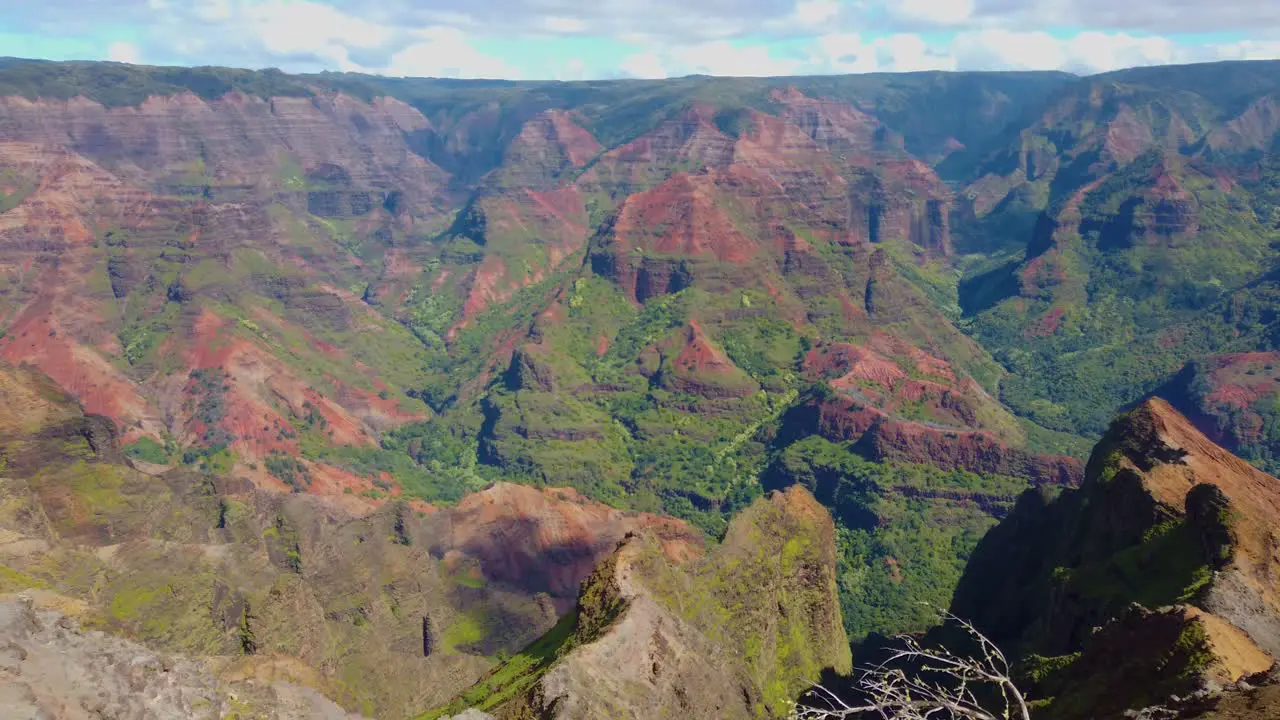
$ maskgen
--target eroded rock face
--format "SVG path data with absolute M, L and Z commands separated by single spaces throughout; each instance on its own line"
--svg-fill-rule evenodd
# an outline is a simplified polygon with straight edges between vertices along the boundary
M 1180 694 L 1208 687 L 1222 687 L 1269 668 L 1280 650 L 1280 610 L 1274 553 L 1276 519 L 1280 517 L 1280 479 L 1269 476 L 1214 444 L 1162 399 L 1150 399 L 1117 420 L 1092 454 L 1082 486 L 1053 499 L 1039 489 L 1022 496 L 1012 514 L 980 542 L 957 589 L 951 609 L 1018 656 L 1063 656 L 1084 650 L 1082 657 L 1051 673 L 1047 694 L 1063 693 L 1049 717 L 1095 717 L 1094 713 L 1155 704 L 1161 692 Z M 1175 659 L 1158 663 L 1158 673 L 1140 661 L 1125 667 L 1150 675 L 1140 682 L 1115 683 L 1115 664 L 1105 660 L 1117 646 L 1132 644 L 1134 653 Z M 1175 603 L 1189 603 L 1191 607 L 1147 612 Z M 1095 635 L 1094 628 L 1105 625 L 1111 629 Z
M 17 720 L 48 718 L 75 720 L 103 717 L 144 717 L 158 720 L 219 719 L 231 713 L 253 713 L 282 720 L 358 720 L 359 716 L 349 713 L 310 688 L 283 681 L 265 682 L 225 681 L 203 660 L 152 652 L 141 645 L 94 630 L 83 630 L 77 621 L 55 610 L 37 609 L 30 596 L 0 598 L 0 715 Z
M 587 164 L 603 149 L 590 132 L 581 127 L 572 113 L 562 111 L 550 110 L 542 113 L 525 123 L 518 134 L 507 147 L 499 170 L 488 178 L 488 184 L 495 187 L 525 187 L 536 190 L 554 189 L 568 179 L 569 174 Z
M 628 532 L 647 532 L 670 558 L 681 560 L 700 554 L 702 537 L 681 521 L 640 513 L 625 513 L 567 491 L 499 484 L 442 511 L 420 502 L 394 501 L 369 514 L 312 494 L 284 494 L 256 489 L 250 481 L 178 469 L 156 476 L 133 468 L 121 455 L 111 422 L 87 415 L 45 376 L 0 364 L 0 456 L 7 460 L 0 479 L 0 548 L 6 573 L 0 580 L 0 592 L 28 589 L 60 592 L 79 607 L 86 623 L 128 636 L 158 650 L 231 660 L 238 678 L 292 678 L 350 708 L 372 707 L 379 716 L 403 716 L 442 702 L 483 675 L 496 652 L 515 653 L 554 625 L 559 614 L 571 606 L 579 585 Z M 117 683 L 108 675 L 86 675 L 85 686 Z
M 1244 679 L 1263 675 L 1274 666 L 1274 657 L 1258 649 L 1238 627 L 1195 607 L 1175 606 L 1152 611 L 1135 604 L 1097 630 L 1078 659 L 1035 690 L 1046 695 L 1076 698 L 1061 705 L 1075 705 L 1074 709 L 1051 707 L 1045 717 L 1118 717 L 1136 704 L 1219 692 Z M 1183 672 L 1170 672 L 1168 668 L 1180 668 Z
M 444 172 L 408 149 L 402 134 L 428 128 L 427 118 L 400 101 L 385 98 L 367 104 L 346 96 L 258 98 L 234 92 L 210 102 L 191 94 L 150 98 L 139 106 L 108 108 L 83 98 L 61 101 L 31 101 L 11 97 L 0 100 L 0 118 L 8 139 L 74 150 L 135 183 L 170 185 L 197 166 L 208 180 L 204 184 L 249 186 L 261 191 L 265 180 L 288 174 L 283 168 L 292 162 L 311 169 L 323 164 L 345 168 L 346 178 L 357 187 L 395 189 L 418 200 L 429 200 L 440 191 Z
M 972 472 L 1027 477 L 1034 485 L 1069 486 L 1079 485 L 1083 472 L 1082 463 L 1071 457 L 1036 455 L 1009 445 L 992 432 L 959 424 L 949 428 L 939 424 L 908 421 L 848 397 L 840 397 L 816 402 L 800 411 L 807 411 L 820 435 L 835 442 L 857 442 L 865 455 L 877 460 L 929 464 L 944 468 L 960 468 Z
M 651 536 L 630 537 L 596 569 L 579 596 L 576 625 L 569 648 L 522 698 L 502 708 L 498 716 L 574 719 L 680 717 L 695 719 L 786 717 L 790 700 L 826 667 L 847 673 L 851 660 L 836 598 L 834 526 L 826 510 L 804 489 L 796 487 L 760 500 L 732 522 L 723 543 L 703 559 L 674 565 Z

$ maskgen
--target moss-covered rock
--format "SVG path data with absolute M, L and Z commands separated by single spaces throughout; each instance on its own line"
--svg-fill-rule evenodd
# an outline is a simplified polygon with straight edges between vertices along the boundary
M 980 542 L 957 589 L 951 608 L 1023 662 L 1026 677 L 1040 694 L 1057 698 L 1041 712 L 1047 718 L 1100 718 L 1158 703 L 1169 695 L 1228 684 L 1269 667 L 1277 650 L 1275 559 L 1266 551 L 1280 506 L 1280 482 L 1214 445 L 1163 400 L 1150 400 L 1117 420 L 1095 450 L 1082 487 L 1054 498 L 1034 489 L 1020 498 L 1013 513 Z M 1072 658 L 1045 671 L 1044 658 Z
M 836 597 L 834 525 L 826 510 L 799 486 L 758 501 L 732 522 L 723 543 L 704 558 L 677 564 L 653 537 L 630 536 L 614 554 L 600 564 L 581 590 L 571 632 L 559 626 L 546 638 L 500 668 L 452 705 L 429 714 L 428 718 L 474 706 L 508 718 L 737 718 L 786 717 L 793 699 L 828 668 L 847 673 L 852 663 Z

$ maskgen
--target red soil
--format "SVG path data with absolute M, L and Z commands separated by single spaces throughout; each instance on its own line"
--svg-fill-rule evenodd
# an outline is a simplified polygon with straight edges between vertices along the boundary
M 689 321 L 685 331 L 684 344 L 674 362 L 677 367 L 686 372 L 724 374 L 737 371 L 736 367 L 723 352 L 711 342 L 697 321 Z
M 568 187 L 542 192 L 525 189 L 511 196 L 490 199 L 485 205 L 492 245 L 502 245 L 504 235 L 535 238 L 546 259 L 546 263 L 532 268 L 532 273 L 513 276 L 499 249 L 487 254 L 479 267 L 472 275 L 463 311 L 463 319 L 451 332 L 451 336 L 468 321 L 489 307 L 506 301 L 522 288 L 539 282 L 586 243 L 587 233 L 584 196 L 575 188 Z M 524 248 L 507 248 L 506 252 L 521 252 Z
M 1245 410 L 1260 400 L 1280 393 L 1280 352 L 1258 352 L 1217 356 L 1206 361 L 1210 366 L 1208 381 L 1211 391 L 1203 400 L 1207 406 L 1230 407 Z M 1267 366 L 1272 367 L 1270 371 L 1265 370 Z
M 100 354 L 76 341 L 69 333 L 60 330 L 53 301 L 46 298 L 29 305 L 16 319 L 0 342 L 0 358 L 15 364 L 29 363 L 37 367 L 51 378 L 65 391 L 76 397 L 87 412 L 111 417 L 122 428 L 130 428 L 139 422 L 152 429 L 158 427 L 149 403 L 139 394 L 135 385 Z
M 615 235 L 619 254 L 636 247 L 667 255 L 686 257 L 704 255 L 735 264 L 747 264 L 759 251 L 758 245 L 739 231 L 712 195 L 714 191 L 706 178 L 695 178 L 683 173 L 678 173 L 656 188 L 629 197 L 622 208 L 615 226 Z
M 1141 121 L 1129 106 L 1122 106 L 1122 108 L 1106 127 L 1103 149 L 1122 165 L 1130 163 L 1156 142 L 1149 126 Z
M 574 167 L 582 167 L 600 153 L 603 148 L 589 131 L 578 125 L 572 113 L 561 111 L 552 110 L 545 113 L 553 127 L 558 141 L 566 156 Z

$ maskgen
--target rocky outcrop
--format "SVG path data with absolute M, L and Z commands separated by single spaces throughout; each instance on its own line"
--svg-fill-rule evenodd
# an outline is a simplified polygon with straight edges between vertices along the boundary
M 733 522 L 722 546 L 699 565 L 675 569 L 654 554 L 651 545 L 641 538 L 625 543 L 585 585 L 579 605 L 579 646 L 562 658 L 521 701 L 539 717 L 570 719 L 599 717 L 645 718 L 676 714 L 690 718 L 785 717 L 790 699 L 807 686 L 808 677 L 827 668 L 846 671 L 851 663 L 835 596 L 834 527 L 827 513 L 806 490 L 796 487 L 758 503 Z M 609 618 L 593 628 L 582 621 L 594 610 L 589 602 L 608 609 Z
M 695 176 L 679 173 L 660 185 L 627 198 L 607 234 L 599 236 L 592 267 L 613 279 L 637 302 L 679 290 L 697 281 L 730 283 L 739 273 L 744 280 L 751 276 L 751 271 L 734 269 L 750 265 L 761 248 L 740 230 L 717 201 L 717 190 L 709 176 Z
M 818 145 L 847 159 L 852 156 L 855 161 L 868 162 L 873 155 L 882 154 L 893 155 L 902 153 L 902 139 L 887 129 L 875 118 L 848 104 L 836 100 L 807 97 L 793 86 L 784 90 L 775 90 L 770 98 L 784 106 L 782 117 L 803 130 Z
M 1078 658 L 1057 673 L 1048 673 L 1035 689 L 1038 695 L 1062 698 L 1036 717 L 1054 718 L 1087 717 L 1121 717 L 1132 708 L 1150 706 L 1178 698 L 1204 697 L 1266 674 L 1276 662 L 1272 656 L 1258 649 L 1240 629 L 1195 607 L 1179 605 L 1151 612 L 1136 603 L 1095 631 Z
M 513 676 L 500 667 L 484 685 L 490 695 L 469 692 L 463 696 L 503 718 L 644 718 L 676 716 L 692 719 L 786 717 L 792 699 L 826 668 L 847 673 L 851 660 L 836 600 L 834 526 L 827 512 L 801 487 L 761 499 L 732 522 L 722 545 L 700 560 L 674 564 L 654 539 L 644 535 L 628 537 L 582 586 L 570 631 L 564 634 L 557 649 L 544 651 L 541 668 L 508 686 L 494 685 Z
M 541 281 L 560 270 L 563 263 L 583 249 L 587 241 L 589 220 L 582 195 L 576 188 L 568 187 L 541 191 L 531 188 L 515 187 L 504 191 L 493 191 L 475 199 L 460 215 L 450 233 L 484 247 L 484 255 L 462 286 L 465 296 L 462 311 L 463 323 L 490 307 L 507 301 L 520 289 Z
M 202 660 L 153 652 L 143 646 L 93 630 L 82 629 L 79 622 L 58 611 L 34 606 L 31 596 L 0 597 L 0 715 L 16 719 L 54 718 L 76 720 L 103 717 L 143 717 L 164 720 L 202 719 L 213 720 L 250 713 L 282 720 L 357 720 L 359 716 L 347 712 L 312 689 L 284 681 L 227 680 L 219 677 L 214 667 Z
M 733 160 L 734 140 L 719 130 L 715 122 L 715 111 L 710 106 L 698 104 L 688 108 L 631 141 L 602 154 L 596 163 L 582 175 L 577 184 L 588 192 L 600 192 L 612 198 L 619 199 L 658 184 L 678 172 L 693 169 L 726 167 Z
M 804 422 L 806 416 L 816 424 L 816 433 L 833 442 L 855 442 L 861 454 L 875 460 L 926 464 L 948 469 L 959 468 L 974 472 L 1026 477 L 1035 485 L 1069 486 L 1078 485 L 1083 475 L 1081 463 L 1072 457 L 1036 455 L 1009 445 L 988 431 L 934 425 L 900 419 L 872 406 L 846 396 L 823 400 L 813 400 L 794 415 L 795 421 Z
M 701 554 L 702 536 L 681 521 L 645 513 L 624 513 L 583 497 L 573 489 L 557 488 L 538 489 L 500 482 L 484 491 L 466 496 L 456 507 L 445 509 L 431 517 L 422 539 L 446 562 L 477 563 L 480 576 L 487 581 L 518 588 L 529 594 L 545 592 L 567 609 L 582 582 L 601 559 L 610 553 L 621 539 L 630 534 L 643 533 L 653 538 L 672 561 L 683 561 Z
M 651 352 L 660 356 L 652 378 L 671 390 L 712 398 L 748 397 L 760 389 L 758 384 L 728 358 L 722 349 L 711 340 L 697 321 L 691 321 L 669 341 L 661 344 Z
M 1094 717 L 1105 708 L 1117 710 L 1154 704 L 1161 692 L 1183 694 L 1195 689 L 1218 688 L 1269 668 L 1280 652 L 1280 598 L 1275 580 L 1274 525 L 1280 514 L 1280 482 L 1215 445 L 1163 400 L 1152 398 L 1116 421 L 1092 454 L 1082 486 L 1051 500 L 1043 490 L 1032 490 L 1020 498 L 1013 513 L 983 539 L 972 556 L 952 604 L 953 613 L 970 619 L 993 640 L 1030 662 L 1082 652 L 1078 658 L 1062 657 L 1055 671 L 1032 675 L 1048 682 L 1044 693 L 1062 693 L 1046 717 L 1073 718 Z M 1113 657 L 1122 645 L 1134 661 L 1125 665 L 1142 678 L 1117 674 Z M 1125 610 L 1134 603 L 1149 609 L 1188 605 L 1170 610 Z M 1135 658 L 1163 658 L 1149 663 Z
M 487 184 L 497 188 L 510 187 L 523 187 L 535 190 L 550 190 L 571 180 L 574 172 L 595 158 L 603 149 L 590 132 L 580 126 L 572 113 L 552 110 L 544 112 L 524 124 L 519 133 L 506 148 L 499 168 L 487 178 Z
M 375 512 L 325 497 L 257 490 L 247 478 L 206 475 L 187 468 L 153 476 L 130 466 L 121 456 L 112 424 L 84 413 L 46 378 L 28 370 L 0 368 L 0 456 L 5 462 L 0 483 L 0 591 L 59 591 L 81 608 L 86 626 L 128 636 L 157 650 L 233 660 L 239 677 L 304 679 L 306 685 L 348 707 L 371 708 L 381 716 L 400 716 L 444 701 L 483 674 L 493 653 L 513 653 L 553 626 L 559 613 L 571 607 L 580 582 L 630 532 L 646 532 L 671 559 L 683 560 L 700 554 L 702 535 L 678 520 L 616 510 L 569 491 L 499 484 L 441 511 L 418 501 L 387 501 Z M 114 682 L 110 676 L 93 675 L 85 684 Z
M 1259 98 L 1250 103 L 1239 116 L 1227 122 L 1209 134 L 1207 141 L 1208 145 L 1213 151 L 1229 155 L 1242 154 L 1252 150 L 1265 150 L 1271 148 L 1280 129 L 1280 107 L 1278 103 L 1279 96 L 1271 94 Z

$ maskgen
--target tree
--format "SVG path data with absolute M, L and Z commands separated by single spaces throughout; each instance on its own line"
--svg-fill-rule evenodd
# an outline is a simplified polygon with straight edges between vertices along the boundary
M 960 656 L 945 648 L 926 648 L 914 637 L 907 635 L 898 636 L 901 647 L 880 664 L 863 670 L 855 685 L 864 698 L 852 705 L 821 685 L 815 685 L 808 697 L 794 708 L 791 720 L 837 720 L 860 717 L 877 717 L 888 720 L 1031 720 L 1026 699 L 1011 678 L 1009 662 L 999 648 L 968 622 L 944 612 L 939 614 L 944 624 L 957 626 L 974 641 L 977 651 L 972 657 Z

